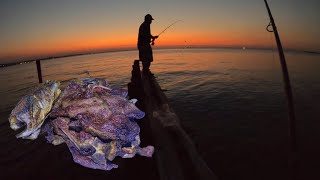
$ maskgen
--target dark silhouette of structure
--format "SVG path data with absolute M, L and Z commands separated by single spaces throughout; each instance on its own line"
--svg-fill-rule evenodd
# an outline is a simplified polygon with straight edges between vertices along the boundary
M 218 179 L 212 170 L 207 165 L 205 161 L 201 157 L 197 151 L 191 139 L 181 126 L 179 117 L 170 106 L 168 99 L 154 76 L 145 76 L 141 75 L 139 60 L 135 60 L 132 69 L 132 74 L 131 81 L 128 85 L 128 89 L 129 97 L 134 97 L 138 99 L 137 106 L 146 113 L 145 117 L 141 122 L 141 142 L 152 144 L 155 148 L 155 153 L 152 160 L 148 159 L 148 164 L 136 164 L 134 168 L 138 166 L 149 168 L 145 171 L 147 176 L 142 179 L 148 179 L 152 178 L 156 180 L 214 180 Z M 153 176 L 158 174 L 159 178 Z M 139 175 L 137 172 L 135 176 Z M 132 160 L 138 160 L 137 158 Z
M 139 58 L 141 62 L 142 60 L 143 69 L 143 73 L 145 74 L 152 75 L 152 74 L 149 69 L 151 64 L 152 61 L 153 63 L 153 54 L 152 49 L 150 43 L 153 42 L 155 42 L 153 41 L 159 37 L 157 36 L 152 36 L 151 33 L 150 26 L 152 22 L 152 20 L 154 20 L 150 14 L 147 14 L 145 17 L 144 22 L 140 25 L 138 39 L 138 44 L 137 44 L 139 52 Z

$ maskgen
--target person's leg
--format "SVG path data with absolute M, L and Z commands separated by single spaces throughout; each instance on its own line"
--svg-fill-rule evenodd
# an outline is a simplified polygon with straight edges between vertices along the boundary
M 143 73 L 148 73 L 149 71 L 149 66 L 147 61 L 145 60 L 143 60 L 142 63 L 143 69 Z
M 153 61 L 152 49 L 150 45 L 148 46 L 144 46 L 139 48 L 139 57 L 142 62 L 143 69 L 143 73 L 148 74 L 148 75 L 151 74 L 149 69 L 152 61 Z
M 151 62 L 153 62 L 153 54 L 151 46 L 150 46 L 147 51 L 147 61 L 148 59 L 147 66 L 149 73 L 150 71 Z
M 146 64 L 146 70 L 149 71 L 150 69 L 149 70 L 150 66 L 150 61 L 147 61 Z
M 143 70 L 142 68 L 143 73 L 148 69 L 146 61 L 147 61 L 146 55 L 146 51 L 144 47 L 139 47 L 139 58 L 142 63 L 142 66 Z

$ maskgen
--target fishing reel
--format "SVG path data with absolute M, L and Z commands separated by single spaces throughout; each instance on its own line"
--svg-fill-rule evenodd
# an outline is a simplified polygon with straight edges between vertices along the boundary
M 154 36 L 151 41 L 151 43 L 152 47 L 155 43 L 154 44 L 155 39 L 156 39 L 160 36 L 158 35 L 159 36 Z

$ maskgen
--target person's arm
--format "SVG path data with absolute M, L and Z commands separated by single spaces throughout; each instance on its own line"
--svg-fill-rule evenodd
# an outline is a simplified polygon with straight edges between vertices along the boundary
M 148 39 L 150 40 L 154 38 L 155 37 L 151 35 L 150 31 L 150 27 L 149 27 L 144 24 L 143 23 L 140 27 L 139 32 L 139 36 L 141 36 L 141 38 L 146 40 Z
M 151 45 L 155 45 L 154 44 L 155 39 L 159 38 L 157 37 L 159 36 L 152 36 L 151 41 Z

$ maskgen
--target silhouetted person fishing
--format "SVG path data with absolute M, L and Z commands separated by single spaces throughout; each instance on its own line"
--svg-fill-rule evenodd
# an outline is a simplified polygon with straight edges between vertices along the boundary
M 154 20 L 150 14 L 147 14 L 145 17 L 144 22 L 140 25 L 138 38 L 138 42 L 139 58 L 142 62 L 143 66 L 143 73 L 149 75 L 153 75 L 149 70 L 151 62 L 153 62 L 153 54 L 152 49 L 150 43 L 153 42 L 155 42 L 153 41 L 159 37 L 157 36 L 152 36 L 151 34 L 150 25 L 152 22 L 152 20 Z

